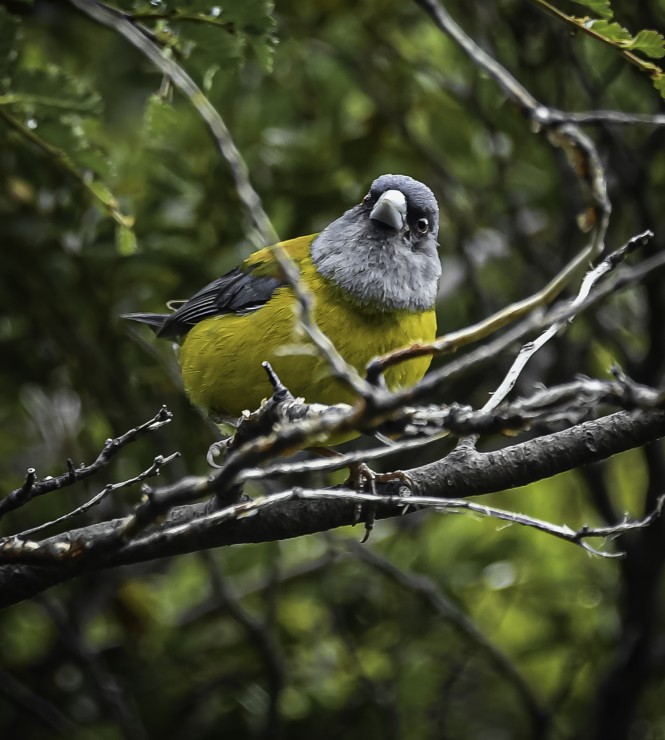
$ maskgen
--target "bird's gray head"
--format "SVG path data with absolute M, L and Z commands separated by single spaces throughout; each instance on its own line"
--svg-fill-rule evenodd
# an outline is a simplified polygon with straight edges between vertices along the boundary
M 428 187 L 408 176 L 386 174 L 376 179 L 361 203 L 352 208 L 322 231 L 311 245 L 312 260 L 320 273 L 353 296 L 360 304 L 380 307 L 386 310 L 405 309 L 412 311 L 422 311 L 434 307 L 441 269 L 437 251 L 437 239 L 439 224 L 439 213 L 437 201 Z

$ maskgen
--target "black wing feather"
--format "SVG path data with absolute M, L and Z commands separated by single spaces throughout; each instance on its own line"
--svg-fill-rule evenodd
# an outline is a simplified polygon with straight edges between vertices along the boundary
M 194 325 L 209 317 L 230 313 L 242 314 L 265 305 L 278 287 L 285 284 L 283 280 L 270 276 L 258 276 L 249 271 L 236 268 L 206 286 L 178 308 L 175 312 L 167 316 L 156 334 L 161 337 L 174 337 L 185 334 Z

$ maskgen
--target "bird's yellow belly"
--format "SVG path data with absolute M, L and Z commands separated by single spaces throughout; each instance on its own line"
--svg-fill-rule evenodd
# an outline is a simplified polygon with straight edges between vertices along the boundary
M 244 315 L 222 315 L 209 318 L 194 326 L 187 334 L 181 349 L 180 361 L 185 388 L 193 403 L 217 415 L 238 417 L 244 409 L 256 409 L 272 390 L 261 362 L 268 360 L 282 381 L 294 395 L 304 397 L 306 401 L 328 404 L 354 401 L 354 395 L 330 374 L 328 366 L 315 349 L 298 330 L 294 312 L 294 298 L 290 289 L 284 287 L 277 290 L 265 306 Z M 433 340 L 436 334 L 436 320 L 434 310 L 419 313 L 366 311 L 340 296 L 338 291 L 320 279 L 314 287 L 315 302 L 313 316 L 318 326 L 329 338 L 346 361 L 362 374 L 369 361 L 376 356 L 415 342 Z M 422 378 L 431 362 L 429 357 L 418 358 L 389 369 L 386 373 L 386 381 L 391 390 L 411 386 Z

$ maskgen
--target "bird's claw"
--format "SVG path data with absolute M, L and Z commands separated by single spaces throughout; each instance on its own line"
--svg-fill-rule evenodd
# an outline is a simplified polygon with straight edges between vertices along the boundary
M 206 459 L 209 466 L 213 468 L 222 468 L 222 463 L 218 462 L 218 458 L 223 458 L 227 451 L 230 438 L 224 438 L 211 444 L 206 455 Z
M 352 485 L 357 492 L 363 493 L 369 481 L 370 491 L 375 497 L 377 495 L 376 482 L 385 483 L 399 481 L 411 490 L 413 486 L 413 479 L 406 473 L 400 470 L 384 473 L 378 473 L 374 471 L 365 463 L 361 462 L 351 468 L 348 482 Z M 360 544 L 367 543 L 373 529 L 376 518 L 377 502 L 371 502 L 365 505 L 366 513 L 364 524 L 365 531 Z M 364 504 L 358 503 L 355 508 L 353 523 L 354 527 L 361 519 Z M 408 507 L 405 507 L 405 513 Z

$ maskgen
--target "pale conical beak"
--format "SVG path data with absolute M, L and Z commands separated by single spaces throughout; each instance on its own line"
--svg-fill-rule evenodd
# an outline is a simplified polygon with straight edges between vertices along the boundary
M 398 231 L 402 230 L 406 222 L 407 206 L 405 197 L 401 191 L 397 190 L 388 190 L 380 196 L 370 214 L 369 219 L 379 221 L 388 226 Z

